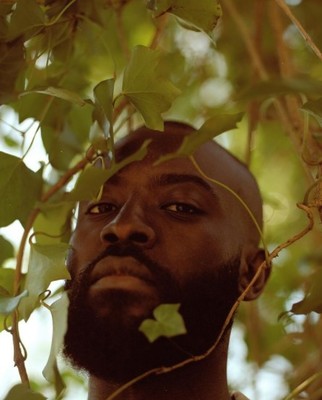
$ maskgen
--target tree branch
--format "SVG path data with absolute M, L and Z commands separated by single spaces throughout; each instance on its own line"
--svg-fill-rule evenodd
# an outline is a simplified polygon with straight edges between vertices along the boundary
M 305 41 L 306 41 L 313 51 L 318 57 L 321 61 L 322 59 L 322 54 L 321 52 L 312 39 L 305 29 L 303 27 L 299 20 L 297 19 L 288 6 L 284 1 L 285 0 L 275 0 L 276 2 L 282 9 L 285 13 L 291 20 L 298 29 L 303 37 Z

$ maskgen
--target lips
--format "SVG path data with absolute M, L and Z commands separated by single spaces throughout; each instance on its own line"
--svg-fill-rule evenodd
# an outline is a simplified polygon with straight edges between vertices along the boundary
M 138 261 L 134 258 L 130 256 L 121 257 L 117 256 L 107 256 L 107 257 L 98 262 L 92 272 L 91 277 L 91 285 L 95 285 L 101 280 L 110 277 L 115 279 L 120 278 L 120 279 L 125 278 L 124 279 L 132 277 L 154 286 L 155 282 L 151 273 L 147 267 L 143 264 Z

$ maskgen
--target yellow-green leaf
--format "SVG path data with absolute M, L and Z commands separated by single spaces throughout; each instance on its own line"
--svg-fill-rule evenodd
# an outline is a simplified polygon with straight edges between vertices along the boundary
M 159 130 L 163 130 L 163 122 L 161 114 L 170 108 L 174 99 L 178 96 L 180 92 L 167 78 L 163 76 L 159 67 L 160 55 L 162 54 L 158 51 L 149 49 L 143 46 L 136 46 L 133 51 L 132 56 L 125 70 L 123 83 L 122 94 L 128 98 L 128 99 L 141 114 L 147 126 L 152 129 Z
M 172 337 L 180 335 L 187 333 L 186 332 L 184 321 L 181 315 L 178 311 L 181 304 L 162 304 L 156 308 L 153 313 L 155 320 L 151 319 L 147 319 L 143 321 L 139 328 L 140 331 L 145 334 L 149 341 L 153 342 L 162 336 L 167 337 Z
M 36 173 L 27 168 L 23 161 L 19 158 L 6 153 L 0 152 L 0 226 L 6 226 L 17 219 L 23 224 L 25 223 L 28 216 L 40 196 L 42 183 L 39 173 Z
M 187 23 L 184 25 L 190 29 L 189 25 L 192 24 L 192 29 L 197 28 L 209 34 L 214 30 L 218 20 L 222 14 L 222 11 L 219 2 L 215 0 L 201 0 L 197 1 L 193 0 L 148 0 L 148 6 L 153 12 L 155 16 L 159 16 L 167 12 L 168 12 L 180 18 Z
M 26 277 L 25 288 L 28 292 L 28 297 L 23 300 L 20 305 L 20 311 L 23 318 L 27 321 L 31 313 L 39 303 L 39 295 L 44 292 L 52 281 L 69 278 L 69 274 L 65 266 L 65 259 L 68 245 L 63 243 L 52 245 L 46 245 L 32 244 L 31 246 L 28 272 Z

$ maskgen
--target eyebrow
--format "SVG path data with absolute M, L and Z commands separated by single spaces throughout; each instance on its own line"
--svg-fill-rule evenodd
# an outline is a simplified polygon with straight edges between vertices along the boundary
M 218 197 L 214 191 L 211 185 L 206 182 L 205 180 L 198 176 L 193 174 L 185 174 L 170 173 L 158 175 L 153 177 L 152 181 L 150 185 L 152 191 L 155 187 L 161 187 L 182 184 L 191 183 L 205 190 L 217 201 L 219 201 Z M 111 177 L 105 184 L 120 185 L 120 186 L 124 183 L 122 177 L 116 174 Z
M 191 183 L 198 186 L 207 191 L 218 200 L 217 196 L 214 192 L 212 187 L 202 178 L 196 175 L 190 174 L 176 174 L 173 173 L 169 174 L 163 174 L 154 178 L 152 186 L 164 186 L 175 185 L 180 184 Z

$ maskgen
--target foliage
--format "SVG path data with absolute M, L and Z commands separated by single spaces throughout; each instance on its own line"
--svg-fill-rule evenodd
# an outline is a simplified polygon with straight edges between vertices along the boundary
M 4 234 L 0 236 L 0 296 L 1 328 L 11 329 L 14 341 L 19 338 L 18 319 L 27 319 L 41 305 L 49 307 L 54 319 L 53 345 L 45 374 L 55 385 L 57 394 L 63 389 L 55 359 L 65 321 L 57 319 L 59 303 L 48 306 L 44 301 L 51 281 L 65 279 L 64 258 L 73 224 L 73 211 L 77 200 L 96 198 L 103 182 L 125 164 L 144 157 L 147 143 L 134 155 L 120 164 L 112 163 L 111 169 L 99 170 L 89 164 L 104 151 L 110 151 L 113 160 L 114 140 L 142 123 L 155 130 L 163 130 L 163 119 L 173 119 L 192 124 L 197 132 L 181 148 L 182 155 L 189 154 L 199 142 L 229 131 L 218 138 L 249 165 L 259 181 L 265 204 L 265 241 L 271 251 L 283 243 L 292 244 L 278 258 L 268 287 L 258 303 L 241 306 L 237 321 L 246 329 L 245 340 L 248 347 L 248 361 L 261 370 L 274 355 L 281 355 L 291 365 L 294 373 L 283 376 L 289 390 L 288 399 L 295 398 L 302 386 L 309 398 L 320 399 L 322 382 L 320 374 L 322 354 L 321 320 L 322 300 L 320 224 L 322 201 L 321 168 L 322 91 L 320 42 L 322 9 L 315 0 L 301 0 L 289 8 L 283 0 L 251 1 L 224 0 L 221 6 L 214 0 L 89 0 L 9 0 L 0 3 L 0 112 L 1 140 L 4 150 L 0 152 L 0 226 L 4 228 L 17 220 L 24 229 L 16 252 L 14 269 L 7 266 L 13 258 L 13 247 Z M 24 366 L 24 357 L 18 344 L 15 348 L 15 359 L 23 384 L 13 388 L 7 398 L 44 398 L 28 388 L 28 374 Z M 315 224 L 305 237 L 295 236 L 307 224 L 305 214 L 296 208 L 296 203 L 304 203 Z M 40 160 L 36 168 L 29 165 L 30 156 L 37 157 L 37 141 L 40 136 L 47 158 Z M 299 323 L 296 314 L 304 315 Z M 29 262 L 24 255 L 30 250 Z

